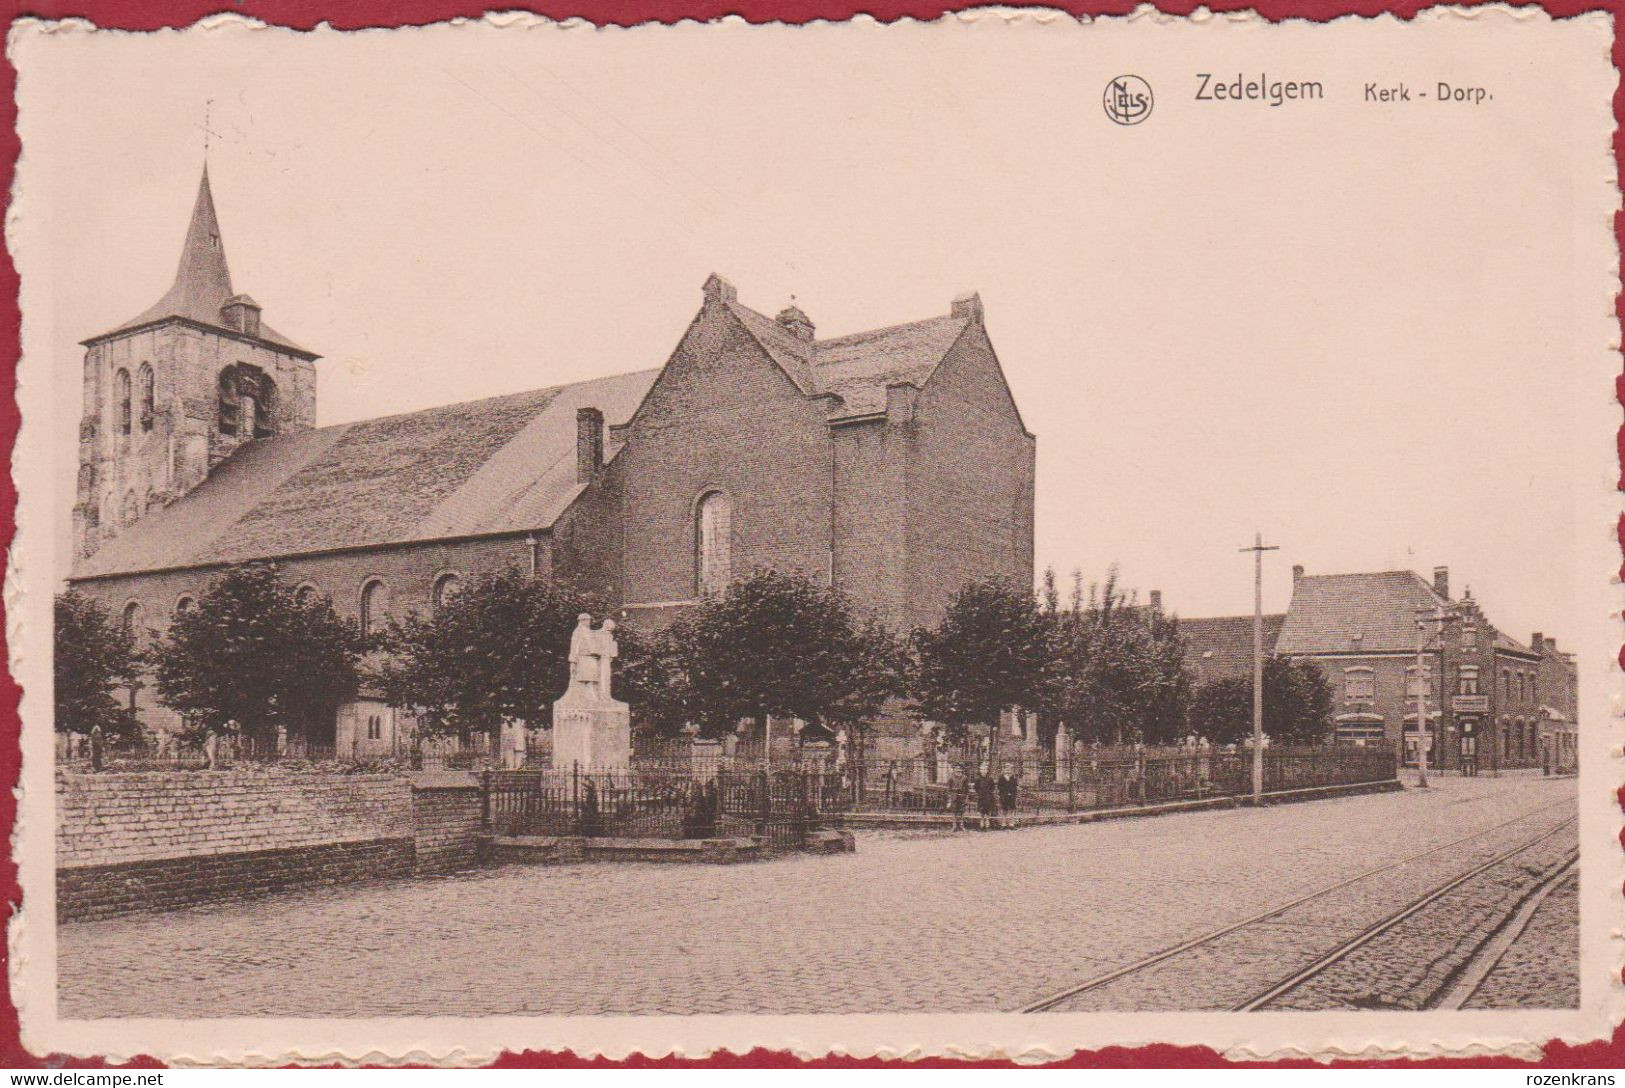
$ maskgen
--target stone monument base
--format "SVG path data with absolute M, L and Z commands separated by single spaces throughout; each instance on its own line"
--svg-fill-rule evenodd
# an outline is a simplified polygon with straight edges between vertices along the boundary
M 561 700 L 554 706 L 552 766 L 557 770 L 569 770 L 578 765 L 582 768 L 627 768 L 631 762 L 630 723 L 629 711 L 624 703 L 616 703 L 569 707 L 564 705 L 568 700 Z

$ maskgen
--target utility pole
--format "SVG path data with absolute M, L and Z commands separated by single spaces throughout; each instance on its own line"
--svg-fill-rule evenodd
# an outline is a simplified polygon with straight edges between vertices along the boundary
M 1425 653 L 1431 622 L 1437 622 L 1442 636 L 1444 622 L 1454 615 L 1437 606 L 1416 609 L 1418 634 L 1416 671 L 1417 675 L 1418 765 L 1418 788 L 1427 788 L 1428 743 L 1432 735 L 1427 723 L 1427 671 Z M 1444 695 L 1443 670 L 1443 655 L 1441 646 L 1441 712 Z
M 1253 799 L 1255 806 L 1261 803 L 1263 788 L 1263 647 L 1262 624 L 1262 556 L 1265 551 L 1279 550 L 1278 546 L 1263 546 L 1261 533 L 1255 533 L 1255 544 L 1239 550 L 1243 552 L 1253 551 L 1255 558 L 1255 606 L 1253 640 L 1253 741 L 1252 764 Z

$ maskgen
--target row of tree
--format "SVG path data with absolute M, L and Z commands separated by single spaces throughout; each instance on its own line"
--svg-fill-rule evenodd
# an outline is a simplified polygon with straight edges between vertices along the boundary
M 743 719 L 799 718 L 824 736 L 843 729 L 855 735 L 893 698 L 906 698 L 914 714 L 943 725 L 951 744 L 985 735 L 991 745 L 1002 713 L 1017 707 L 1035 712 L 1051 743 L 1057 729 L 1081 742 L 1169 744 L 1193 731 L 1225 744 L 1251 732 L 1251 680 L 1222 680 L 1194 691 L 1176 618 L 1141 606 L 1118 586 L 1115 572 L 1087 590 L 1077 574 L 1064 601 L 1051 571 L 1040 595 L 1000 579 L 967 584 L 952 598 L 939 625 L 899 638 L 855 607 L 841 592 L 798 575 L 759 570 L 699 604 L 651 637 L 623 626 L 615 695 L 631 704 L 639 727 L 664 736 L 687 730 L 720 737 Z M 580 612 L 603 613 L 601 601 L 511 570 L 479 577 L 428 615 L 409 614 L 370 637 L 336 612 L 330 599 L 297 594 L 274 565 L 252 564 L 227 571 L 159 637 L 123 630 L 91 599 L 70 591 L 56 602 L 56 721 L 61 731 L 129 734 L 137 728 L 128 691 L 150 678 L 159 700 L 203 733 L 236 726 L 252 736 L 311 731 L 366 682 L 394 706 L 411 709 L 427 733 L 495 732 L 508 719 L 550 726 L 552 704 L 565 691 L 569 637 Z M 1330 727 L 1331 693 L 1322 675 L 1310 664 L 1271 661 L 1265 675 L 1266 728 L 1277 741 L 1319 741 Z

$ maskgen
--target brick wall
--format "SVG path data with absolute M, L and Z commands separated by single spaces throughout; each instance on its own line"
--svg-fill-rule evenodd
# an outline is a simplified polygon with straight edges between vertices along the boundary
M 695 596 L 695 508 L 703 493 L 714 489 L 728 493 L 732 509 L 731 568 L 736 577 L 759 567 L 802 572 L 822 580 L 828 573 L 831 535 L 831 454 L 824 401 L 803 396 L 725 306 L 708 304 L 691 326 L 628 429 L 626 446 L 615 460 L 624 484 L 624 599 L 630 605 L 689 600 Z M 633 614 L 631 620 L 645 626 L 650 617 Z
M 408 781 L 383 774 L 347 776 L 230 771 L 57 776 L 57 874 L 59 918 L 80 918 L 135 909 L 153 909 L 295 886 L 410 874 L 414 864 L 414 808 Z
M 1024 430 L 982 325 L 973 323 L 944 358 L 916 402 L 909 464 L 907 550 L 910 574 L 910 626 L 936 624 L 950 596 L 967 582 L 1001 574 L 1026 587 L 1033 579 L 1034 486 L 1035 439 Z
M 413 789 L 412 800 L 416 871 L 421 874 L 443 873 L 472 866 L 477 860 L 478 837 L 481 830 L 482 794 L 478 786 L 468 784 L 453 786 L 418 786 Z

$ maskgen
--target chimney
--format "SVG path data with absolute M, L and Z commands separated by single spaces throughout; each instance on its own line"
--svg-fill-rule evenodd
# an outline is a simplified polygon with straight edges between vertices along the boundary
M 730 303 L 737 300 L 737 292 L 733 285 L 714 273 L 709 276 L 704 285 L 703 292 L 706 304 L 719 303 Z
M 775 321 L 802 341 L 810 342 L 814 340 L 815 327 L 808 315 L 799 308 L 793 302 L 776 316 Z
M 1295 564 L 1292 568 L 1292 576 L 1294 588 L 1304 578 L 1305 569 L 1302 564 Z
M 971 292 L 952 299 L 950 315 L 956 318 L 966 319 L 979 323 L 983 317 L 983 307 L 979 295 L 975 292 Z
M 592 407 L 584 407 L 577 410 L 577 483 L 586 484 L 591 482 L 603 464 L 603 416 L 601 411 Z
M 1542 632 L 1534 632 L 1531 637 L 1531 648 L 1537 653 L 1542 653 L 1544 649 L 1544 638 Z
M 1553 655 L 1557 654 L 1557 643 L 1555 638 L 1548 637 L 1545 641 L 1545 650 Z
M 1433 588 L 1438 595 L 1446 600 L 1450 600 L 1449 587 L 1449 577 L 1448 566 L 1435 566 L 1433 573 Z
M 225 327 L 256 337 L 261 334 L 261 306 L 247 294 L 239 294 L 231 297 L 221 307 L 221 319 Z
M 1152 589 L 1149 594 L 1149 602 L 1150 610 L 1154 613 L 1161 613 L 1163 605 L 1162 598 L 1162 592 L 1158 589 Z

